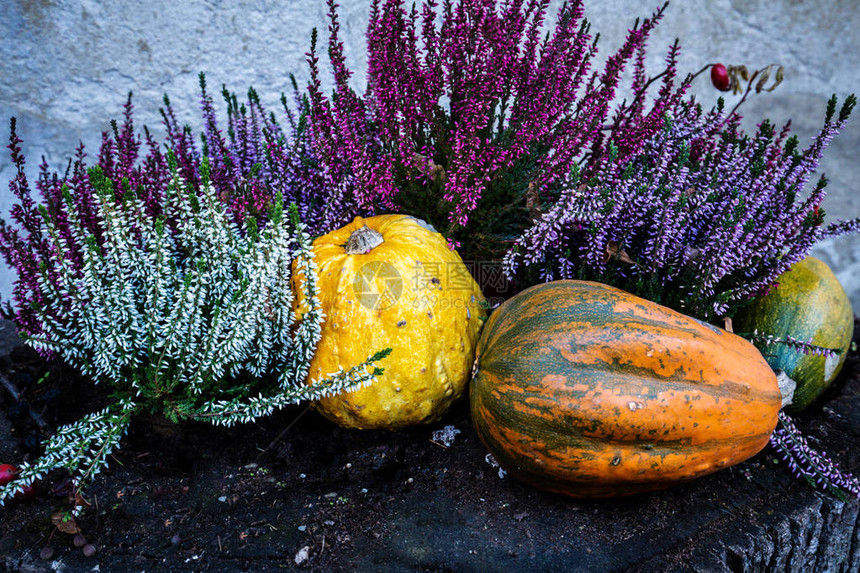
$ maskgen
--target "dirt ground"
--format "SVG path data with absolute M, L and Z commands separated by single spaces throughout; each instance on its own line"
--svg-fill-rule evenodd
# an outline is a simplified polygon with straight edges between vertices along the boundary
M 841 505 L 792 476 L 770 448 L 743 464 L 667 491 L 610 501 L 570 501 L 534 490 L 498 473 L 473 430 L 465 401 L 460 402 L 437 424 L 396 432 L 343 430 L 304 407 L 294 407 L 253 424 L 224 430 L 203 424 L 170 425 L 158 418 L 138 419 L 109 466 L 87 491 L 91 505 L 78 520 L 81 533 L 96 551 L 89 557 L 51 523 L 53 513 L 69 508 L 61 476 L 50 476 L 32 501 L 12 502 L 0 510 L 0 570 L 5 571 L 329 571 L 627 571 L 746 570 L 742 546 L 765 530 L 774 540 L 763 563 L 766 570 L 780 559 L 772 546 L 780 542 L 780 519 L 815 502 L 822 516 L 853 511 L 854 530 L 846 530 L 845 560 L 860 560 L 860 532 L 857 528 L 857 499 Z M 0 369 L 22 392 L 23 401 L 53 428 L 98 408 L 104 399 L 99 390 L 61 367 L 47 365 L 25 349 L 16 348 L 1 360 Z M 841 377 L 824 399 L 796 419 L 799 426 L 846 469 L 860 474 L 860 369 L 856 352 L 852 352 Z M 17 463 L 38 453 L 38 428 L 22 406 L 0 388 L 0 463 Z M 820 530 L 815 540 L 803 524 L 787 526 L 785 536 L 805 536 L 800 548 L 785 553 L 786 564 L 813 564 L 837 532 Z M 447 446 L 433 433 L 449 426 L 460 431 Z M 36 382 L 49 369 L 52 374 L 41 384 Z

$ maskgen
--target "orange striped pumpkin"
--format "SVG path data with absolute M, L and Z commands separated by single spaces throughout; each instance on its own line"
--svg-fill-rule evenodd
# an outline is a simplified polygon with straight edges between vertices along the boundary
M 558 281 L 531 287 L 505 302 L 489 318 L 477 347 L 470 390 L 471 414 L 477 432 L 503 469 L 515 477 L 538 488 L 574 497 L 607 497 L 661 489 L 739 463 L 763 449 L 775 427 L 782 399 L 775 375 L 756 348 L 742 338 L 616 288 L 594 282 Z

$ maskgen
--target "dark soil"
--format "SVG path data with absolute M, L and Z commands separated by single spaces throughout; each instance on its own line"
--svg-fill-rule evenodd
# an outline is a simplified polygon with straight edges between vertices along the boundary
M 62 475 L 42 483 L 36 500 L 10 503 L 0 510 L 0 571 L 276 571 L 298 569 L 323 571 L 557 571 L 811 570 L 860 562 L 860 534 L 857 499 L 842 502 L 794 478 L 769 448 L 746 463 L 662 492 L 609 501 L 572 501 L 538 491 L 505 477 L 486 461 L 486 451 L 472 429 L 464 400 L 436 424 L 397 432 L 343 430 L 303 407 L 294 407 L 251 425 L 223 429 L 201 424 L 170 425 L 158 418 L 138 419 L 108 468 L 86 492 L 92 505 L 77 519 L 83 535 L 96 551 L 89 557 L 51 523 L 51 514 L 71 508 L 62 491 Z M 39 431 L 23 404 L 43 417 L 50 430 L 104 404 L 100 390 L 60 367 L 50 367 L 21 347 L 5 353 L 0 369 L 23 393 L 21 404 L 0 388 L 0 463 L 18 463 L 37 454 Z M 860 474 L 860 368 L 856 352 L 852 352 L 842 375 L 823 400 L 795 419 L 801 428 L 846 469 Z M 432 432 L 449 425 L 461 431 L 449 448 L 432 441 Z M 46 545 L 54 550 L 51 559 L 39 558 Z M 51 374 L 42 384 L 36 381 L 49 369 Z

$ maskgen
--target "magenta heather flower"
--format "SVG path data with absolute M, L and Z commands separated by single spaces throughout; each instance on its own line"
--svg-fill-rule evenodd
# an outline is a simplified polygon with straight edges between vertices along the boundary
M 409 9 L 402 0 L 374 0 L 367 35 L 368 62 L 367 91 L 362 97 L 351 89 L 339 31 L 336 2 L 329 0 L 329 54 L 334 74 L 334 91 L 330 98 L 322 92 L 315 37 L 308 58 L 311 73 L 310 94 L 312 143 L 330 185 L 346 182 L 349 194 L 361 211 L 400 210 L 422 216 L 473 253 L 499 258 L 508 242 L 528 224 L 533 206 L 552 200 L 573 166 L 593 145 L 599 149 L 620 77 L 631 58 L 642 58 L 647 37 L 662 16 L 663 8 L 630 31 L 622 48 L 609 57 L 602 71 L 591 71 L 591 60 L 597 49 L 580 0 L 566 4 L 559 10 L 558 23 L 545 38 L 541 35 L 549 0 L 518 0 L 496 5 L 496 0 L 426 1 Z M 640 100 L 636 107 L 620 111 L 615 123 L 623 128 L 663 110 L 647 112 Z M 674 77 L 674 68 L 666 71 L 667 81 Z

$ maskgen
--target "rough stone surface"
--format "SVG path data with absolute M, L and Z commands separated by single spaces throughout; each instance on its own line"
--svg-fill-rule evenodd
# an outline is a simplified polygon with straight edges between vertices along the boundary
M 250 0 L 239 3 L 200 0 L 176 1 L 4 0 L 0 5 L 0 119 L 16 115 L 32 174 L 43 154 L 51 166 L 60 169 L 82 140 L 93 155 L 110 119 L 118 117 L 127 93 L 133 90 L 138 121 L 154 128 L 160 126 L 159 108 L 163 93 L 168 93 L 183 121 L 199 128 L 197 73 L 206 72 L 214 92 L 223 84 L 240 93 L 253 84 L 271 109 L 275 109 L 281 92 L 289 89 L 288 74 L 294 72 L 302 84 L 307 78 L 305 58 L 313 26 L 326 31 L 325 2 Z M 812 135 L 822 120 L 826 100 L 833 92 L 843 97 L 860 86 L 860 3 L 856 0 L 823 0 L 818 2 L 747 0 L 688 0 L 672 3 L 650 44 L 650 64 L 658 65 L 675 36 L 683 43 L 680 70 L 694 70 L 715 61 L 758 68 L 773 62 L 786 66 L 786 82 L 774 93 L 753 98 L 744 109 L 751 124 L 766 115 L 780 121 L 790 117 L 802 139 Z M 833 218 L 860 217 L 860 194 L 855 192 L 860 170 L 855 151 L 860 147 L 860 121 L 856 118 L 830 148 L 822 168 L 833 181 L 825 207 Z M 603 54 L 617 47 L 636 17 L 648 15 L 662 0 L 587 0 L 586 11 L 600 35 Z M 356 88 L 362 88 L 365 69 L 364 38 L 370 0 L 342 0 L 340 11 L 347 56 Z M 815 253 L 829 263 L 848 290 L 856 311 L 860 313 L 860 241 L 855 237 L 819 246 Z M 4 188 L 0 196 L 0 212 L 7 213 L 11 200 L 4 186 L 13 173 L 6 153 L 0 154 L 0 175 Z M 717 95 L 703 76 L 694 85 L 704 104 L 713 103 Z M 13 274 L 0 271 L 0 294 L 8 298 Z M 553 0 L 549 14 L 554 14 L 561 1 Z M 0 131 L 5 142 L 7 128 Z

